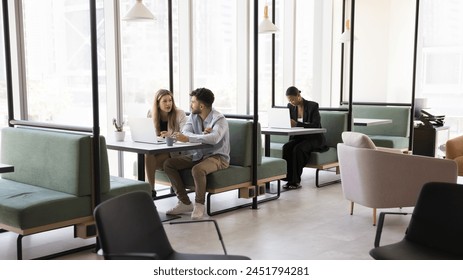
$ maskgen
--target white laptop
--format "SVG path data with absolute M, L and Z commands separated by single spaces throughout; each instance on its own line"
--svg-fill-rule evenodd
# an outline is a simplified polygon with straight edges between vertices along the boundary
M 268 127 L 275 128 L 291 128 L 291 126 L 290 113 L 289 108 L 270 108 L 268 111 Z
M 129 125 L 131 133 L 132 140 L 135 142 L 149 143 L 154 144 L 160 144 L 165 143 L 165 140 L 157 136 L 157 134 L 153 122 L 152 118 L 143 117 L 133 118 L 129 118 Z

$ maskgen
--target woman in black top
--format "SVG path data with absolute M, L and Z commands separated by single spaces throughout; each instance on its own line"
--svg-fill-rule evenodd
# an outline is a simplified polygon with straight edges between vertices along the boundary
M 286 180 L 288 183 L 283 187 L 293 189 L 300 188 L 301 175 L 304 167 L 309 161 L 310 157 L 312 151 L 321 151 L 326 149 L 326 141 L 324 135 L 322 134 L 311 134 L 291 136 L 288 142 L 283 145 L 283 157 L 287 162 L 287 175 Z M 316 128 L 321 128 L 321 120 L 318 103 L 306 100 L 300 95 L 301 91 L 292 85 L 286 90 L 286 95 L 289 102 L 287 106 L 290 110 L 291 124 L 292 127 Z

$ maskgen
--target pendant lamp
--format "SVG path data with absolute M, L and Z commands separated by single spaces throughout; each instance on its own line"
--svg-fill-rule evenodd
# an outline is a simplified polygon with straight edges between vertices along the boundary
M 259 33 L 274 33 L 278 31 L 279 30 L 270 20 L 268 14 L 268 5 L 267 2 L 264 8 L 264 18 L 262 22 L 260 23 L 259 28 Z
M 346 43 L 350 41 L 351 35 L 350 25 L 350 21 L 348 18 L 345 23 L 345 31 L 341 34 L 340 41 L 342 43 Z M 358 39 L 354 34 L 354 40 L 358 40 Z
M 126 15 L 122 20 L 131 21 L 151 20 L 155 20 L 156 19 L 152 13 L 149 10 L 142 2 L 142 0 L 136 0 L 136 2 L 134 6 L 130 9 Z

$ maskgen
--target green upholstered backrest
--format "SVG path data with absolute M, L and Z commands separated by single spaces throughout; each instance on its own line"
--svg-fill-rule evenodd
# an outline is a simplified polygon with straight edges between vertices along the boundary
M 353 126 L 353 131 L 363 133 L 369 135 L 379 135 L 409 137 L 410 115 L 410 108 L 401 106 L 385 106 L 363 105 L 353 105 L 352 114 L 354 118 L 366 118 L 387 119 L 391 119 L 393 123 L 373 126 Z
M 348 112 L 344 111 L 320 111 L 321 121 L 321 126 L 327 130 L 325 134 L 326 142 L 327 142 L 327 146 L 332 147 L 336 147 L 338 143 L 342 143 L 342 136 L 341 138 L 342 132 L 347 131 L 348 117 Z
M 109 163 L 107 150 L 105 138 L 102 136 L 100 136 L 100 193 L 106 193 L 110 191 L 110 178 Z
M 92 138 L 88 135 L 27 128 L 8 128 L 2 129 L 1 157 L 1 163 L 14 165 L 15 171 L 11 173 L 6 173 L 2 174 L 2 178 L 63 192 L 79 196 L 90 195 L 92 191 Z M 101 163 L 101 181 L 100 185 L 102 192 L 109 190 L 109 172 L 107 154 L 104 138 L 100 138 L 103 148 L 100 153 Z
M 252 157 L 253 151 L 252 144 L 252 140 L 253 122 L 251 121 L 244 120 L 228 119 L 229 130 L 230 138 L 230 165 L 245 166 L 243 167 L 251 166 L 252 162 Z M 260 127 L 258 125 L 257 140 L 257 147 L 259 147 L 257 150 L 258 154 L 257 159 L 257 163 L 261 165 L 261 151 L 260 147 L 262 146 L 261 142 Z

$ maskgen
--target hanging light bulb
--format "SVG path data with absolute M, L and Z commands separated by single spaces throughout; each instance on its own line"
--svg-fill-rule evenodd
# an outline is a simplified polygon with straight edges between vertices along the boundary
M 155 20 L 156 19 L 152 13 L 149 10 L 142 2 L 142 0 L 136 0 L 136 2 L 134 6 L 133 6 L 122 20 L 131 21 L 151 20 Z
M 268 3 L 266 3 L 264 9 L 264 18 L 262 22 L 260 23 L 259 28 L 259 33 L 274 33 L 278 31 L 279 30 L 270 20 L 268 14 Z

